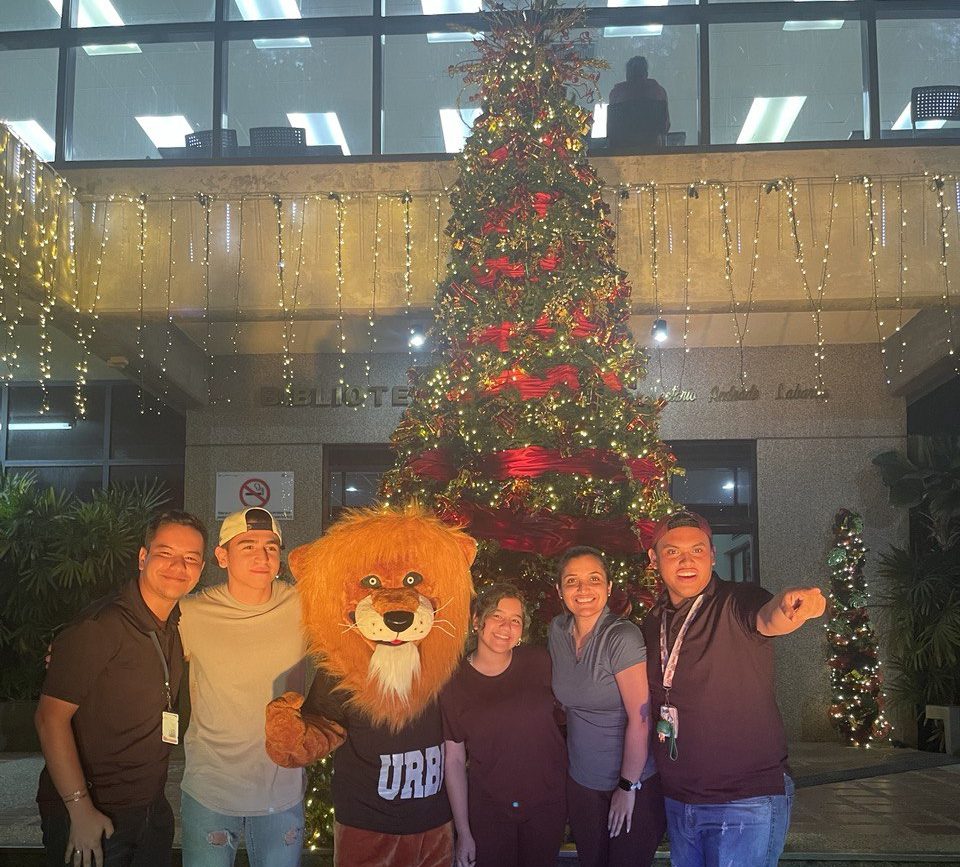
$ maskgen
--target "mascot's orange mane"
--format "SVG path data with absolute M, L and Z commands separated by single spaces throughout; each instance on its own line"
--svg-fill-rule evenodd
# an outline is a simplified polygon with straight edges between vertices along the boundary
M 303 626 L 321 667 L 340 681 L 354 703 L 375 723 L 397 730 L 420 713 L 448 680 L 460 658 L 469 625 L 470 601 L 473 593 L 470 568 L 476 554 L 476 542 L 461 530 L 447 525 L 417 505 L 400 510 L 383 508 L 354 511 L 337 522 L 323 538 L 292 551 L 288 562 L 301 594 Z

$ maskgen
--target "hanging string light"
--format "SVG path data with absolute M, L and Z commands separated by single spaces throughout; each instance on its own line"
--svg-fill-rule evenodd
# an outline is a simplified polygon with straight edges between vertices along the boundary
M 897 343 L 898 359 L 897 369 L 898 375 L 903 376 L 906 344 L 903 332 L 903 306 L 904 298 L 907 288 L 907 253 L 904 246 L 904 237 L 906 226 L 906 210 L 903 199 L 903 179 L 899 179 L 897 185 L 898 217 L 898 251 L 899 265 L 898 284 L 896 302 L 898 307 L 897 322 L 895 329 Z
M 6 380 L 11 380 L 20 366 L 19 327 L 24 318 L 23 299 L 23 282 L 27 261 L 28 236 L 29 228 L 26 211 L 26 185 L 27 177 L 26 160 L 22 159 L 23 146 L 17 138 L 15 145 L 13 158 L 15 181 L 15 189 L 11 219 L 15 216 L 19 216 L 19 227 L 16 256 L 11 260 L 14 271 L 14 284 L 13 315 L 7 317 L 7 330 L 4 343 L 4 350 L 0 358 L 7 366 Z
M 838 178 L 835 178 L 831 190 L 830 209 L 822 259 L 820 276 L 816 297 L 811 290 L 806 265 L 805 252 L 800 233 L 795 181 L 787 180 L 785 189 L 790 229 L 794 244 L 795 259 L 800 270 L 802 284 L 810 306 L 815 328 L 816 347 L 814 352 L 816 375 L 816 395 L 825 398 L 827 394 L 824 384 L 823 368 L 824 352 L 824 342 L 822 326 L 822 314 L 823 300 L 827 281 L 829 277 L 828 266 L 834 213 L 836 206 L 836 192 Z
M 880 280 L 878 259 L 879 249 L 878 231 L 876 210 L 877 202 L 875 196 L 873 179 L 865 175 L 861 178 L 866 202 L 868 253 L 871 268 L 872 282 L 872 305 L 874 312 L 879 348 L 887 384 L 890 384 L 890 377 L 886 359 L 886 349 L 883 338 L 882 330 L 884 323 L 881 317 L 879 306 Z
M 741 325 L 740 312 L 741 303 L 737 295 L 734 283 L 733 244 L 729 211 L 729 188 L 723 184 L 717 184 L 720 198 L 720 220 L 724 254 L 724 276 L 731 300 L 731 311 L 738 354 L 740 388 L 746 388 L 745 353 L 744 347 L 745 337 L 748 332 L 749 318 L 752 310 L 755 282 L 758 269 L 760 226 L 761 222 L 761 197 L 757 193 L 752 257 L 748 282 L 745 316 Z
M 40 308 L 38 316 L 39 332 L 38 379 L 41 391 L 40 415 L 50 413 L 50 403 L 49 382 L 52 377 L 52 336 L 49 329 L 56 301 L 56 272 L 58 223 L 60 210 L 56 203 L 63 182 L 58 176 L 51 184 L 41 172 L 40 178 L 36 176 L 36 155 L 32 155 L 34 202 L 38 204 L 34 214 L 37 223 L 38 245 L 37 276 L 41 294 Z M 52 218 L 48 226 L 48 213 L 51 209 L 51 194 L 55 200 Z
M 684 311 L 684 321 L 682 342 L 683 350 L 680 373 L 678 383 L 678 390 L 682 391 L 684 374 L 690 349 L 689 345 L 690 315 L 689 293 L 690 287 L 690 232 L 691 200 L 695 187 L 691 186 L 683 197 L 684 205 L 684 239 L 683 243 L 684 257 L 683 292 L 682 302 Z
M 409 339 L 414 336 L 414 330 L 410 323 L 410 316 L 412 308 L 413 296 L 412 273 L 412 236 L 411 207 L 412 197 L 409 191 L 404 191 L 401 199 L 403 207 L 403 220 L 405 251 L 404 272 L 403 280 L 405 305 L 405 316 L 408 327 L 408 335 L 409 354 L 413 355 L 413 345 Z
M 167 259 L 167 272 L 165 284 L 165 328 L 164 341 L 159 365 L 162 402 L 166 403 L 169 391 L 169 382 L 167 374 L 167 366 L 172 346 L 173 336 L 172 291 L 175 265 L 174 256 L 174 236 L 173 231 L 175 223 L 174 204 L 174 198 L 171 197 L 169 204 L 167 239 L 168 252 Z M 160 409 L 158 405 L 158 414 Z
M 238 210 L 237 251 L 237 262 L 233 328 L 231 330 L 231 382 L 236 382 L 238 374 L 239 347 L 242 330 L 241 291 L 243 275 L 244 205 L 244 197 L 240 197 Z M 226 398 L 226 403 L 231 403 L 232 399 L 228 394 Z
M 202 347 L 206 362 L 206 392 L 208 405 L 212 404 L 215 356 L 212 347 L 212 321 L 210 300 L 211 294 L 210 268 L 211 264 L 211 196 L 204 193 L 198 193 L 196 198 L 203 210 L 203 250 L 201 263 L 203 278 L 203 310 L 204 332 Z
M 292 395 L 292 381 L 293 375 L 292 364 L 292 356 L 295 338 L 295 323 L 297 312 L 301 270 L 302 266 L 304 230 L 306 219 L 306 197 L 302 204 L 300 219 L 294 284 L 291 303 L 284 302 L 285 317 L 283 335 L 283 357 L 291 360 L 291 364 L 285 364 L 285 368 L 288 372 L 288 377 L 285 383 L 285 391 L 288 396 Z M 292 218 L 296 223 L 296 203 L 295 200 L 292 204 Z
M 339 383 L 342 389 L 346 387 L 345 372 L 346 340 L 344 326 L 343 301 L 344 280 L 343 257 L 345 209 L 343 196 L 332 192 L 328 197 L 335 202 L 336 214 L 336 284 L 338 349 L 339 357 L 338 361 L 340 374 Z
M 954 316 L 951 298 L 951 286 L 947 253 L 949 245 L 947 222 L 949 208 L 945 202 L 945 191 L 946 181 L 942 175 L 936 175 L 933 180 L 939 219 L 940 249 L 940 263 L 943 289 L 942 294 L 947 330 L 947 345 L 948 355 L 954 358 L 954 372 L 960 376 L 960 368 L 954 346 Z
M 371 367 L 370 362 L 376 347 L 377 340 L 375 332 L 375 318 L 380 277 L 380 252 L 382 244 L 381 203 L 381 195 L 378 193 L 375 200 L 373 266 L 371 302 L 368 308 L 368 354 L 365 359 L 365 379 L 368 386 L 370 385 Z
M 144 370 L 145 366 L 144 331 L 145 320 L 144 315 L 144 309 L 146 290 L 146 273 L 145 269 L 147 218 L 146 213 L 146 194 L 141 194 L 136 200 L 138 215 L 139 233 L 138 244 L 139 266 L 139 294 L 138 309 L 139 319 L 136 331 L 136 353 L 138 361 L 138 391 L 139 411 L 141 415 L 145 414 Z
M 659 274 L 659 236 L 658 213 L 658 196 L 656 183 L 650 182 L 647 187 L 650 193 L 651 269 L 651 273 L 654 292 L 654 301 L 656 312 L 656 323 L 654 327 L 654 337 L 656 344 L 658 369 L 658 373 L 655 385 L 658 391 L 663 391 L 663 354 L 661 344 L 666 335 L 666 324 L 663 318 L 660 297 Z M 656 332 L 659 323 L 663 331 L 663 336 Z
M 103 266 L 109 234 L 109 225 L 110 205 L 113 201 L 113 196 L 108 196 L 103 205 L 102 226 L 98 251 L 95 261 L 95 276 L 92 282 L 91 301 L 83 318 L 86 324 L 86 331 L 81 330 L 81 336 L 79 357 L 76 367 L 77 378 L 74 396 L 74 403 L 79 418 L 86 417 L 87 405 L 86 387 L 91 353 L 91 344 L 95 336 L 99 305 L 101 297 L 101 282 Z M 91 219 L 95 220 L 96 208 L 96 201 L 91 206 Z
M 286 321 L 288 315 L 287 302 L 287 296 L 285 286 L 285 262 L 283 233 L 282 198 L 277 194 L 272 197 L 276 220 L 277 279 L 278 305 Z M 289 405 L 292 399 L 292 358 L 289 352 L 289 345 L 286 339 L 286 328 L 282 345 L 282 377 L 284 397 L 285 402 Z

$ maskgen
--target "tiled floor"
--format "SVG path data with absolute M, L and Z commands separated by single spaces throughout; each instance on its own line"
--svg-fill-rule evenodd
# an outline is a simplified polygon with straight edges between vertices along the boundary
M 960 763 L 933 768 L 930 764 L 947 761 L 946 757 L 904 750 L 874 750 L 866 752 L 831 744 L 797 744 L 792 747 L 791 759 L 798 786 L 785 858 L 800 858 L 803 854 L 836 856 L 841 853 L 858 853 L 877 860 L 884 855 L 898 856 L 893 859 L 902 864 L 905 854 L 940 855 L 946 862 L 960 865 Z M 33 798 L 41 761 L 38 756 L 0 755 L 0 846 L 38 846 L 41 840 Z M 178 814 L 181 761 L 172 765 L 168 794 Z

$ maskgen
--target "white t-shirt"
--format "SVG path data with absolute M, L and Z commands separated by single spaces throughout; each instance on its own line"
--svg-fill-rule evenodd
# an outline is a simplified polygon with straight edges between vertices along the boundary
M 180 632 L 189 670 L 191 717 L 184 743 L 186 762 L 181 789 L 211 811 L 226 815 L 243 816 L 264 815 L 288 809 L 302 799 L 306 787 L 304 770 L 282 768 L 273 763 L 265 752 L 265 705 L 288 690 L 306 693 L 306 642 L 301 625 L 300 599 L 295 587 L 275 579 L 269 601 L 255 605 L 241 604 L 229 592 L 225 582 L 180 600 Z

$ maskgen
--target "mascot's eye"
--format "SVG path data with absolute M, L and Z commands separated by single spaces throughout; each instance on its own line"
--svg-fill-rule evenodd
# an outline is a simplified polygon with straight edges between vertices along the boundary
M 423 576 L 416 572 L 410 572 L 405 575 L 402 582 L 405 587 L 413 587 L 419 584 L 423 581 Z
M 361 586 L 372 589 L 378 589 L 382 587 L 381 581 L 377 576 L 372 574 L 365 577 L 359 582 Z

